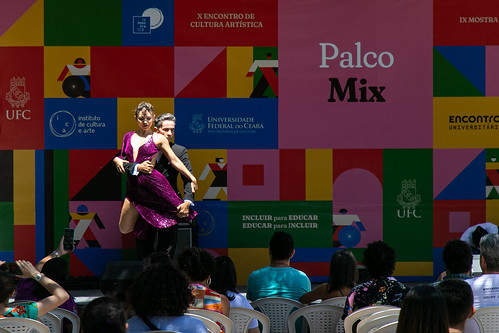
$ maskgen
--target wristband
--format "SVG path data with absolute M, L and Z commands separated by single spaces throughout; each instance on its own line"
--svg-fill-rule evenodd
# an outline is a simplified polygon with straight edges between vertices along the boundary
M 40 282 L 44 275 L 40 273 L 37 273 L 34 278 L 35 281 Z

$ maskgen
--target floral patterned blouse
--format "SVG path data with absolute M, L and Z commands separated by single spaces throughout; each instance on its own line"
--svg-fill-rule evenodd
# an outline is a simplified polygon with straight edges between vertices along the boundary
M 38 316 L 38 312 L 37 303 L 35 302 L 27 302 L 29 303 L 24 303 L 17 306 L 11 308 L 6 312 L 2 314 L 0 314 L 0 317 L 17 317 L 34 319 L 36 320 Z
M 347 297 L 344 310 L 343 319 L 357 309 L 374 305 L 392 305 L 400 307 L 402 303 L 402 301 L 410 290 L 410 288 L 391 277 L 378 279 L 373 279 L 356 286 L 352 289 Z

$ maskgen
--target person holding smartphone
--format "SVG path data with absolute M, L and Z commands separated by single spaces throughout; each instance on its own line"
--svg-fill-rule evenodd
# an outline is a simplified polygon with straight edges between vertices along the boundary
M 35 268 L 29 261 L 21 260 L 15 261 L 23 274 L 16 277 L 32 279 L 45 288 L 49 292 L 49 296 L 35 302 L 28 302 L 12 307 L 8 307 L 9 298 L 13 296 L 16 286 L 13 278 L 8 272 L 0 271 L 0 317 L 18 317 L 36 319 L 40 316 L 45 314 L 54 309 L 66 301 L 69 297 L 68 293 L 58 284 L 54 281 L 46 276 Z M 0 261 L 0 265 L 4 264 L 4 261 Z
M 73 251 L 73 246 L 68 246 L 68 240 L 64 237 L 62 237 L 57 249 L 52 252 L 35 265 L 35 269 L 36 269 L 63 287 L 64 287 L 68 274 L 68 262 L 61 257 Z M 20 280 L 16 288 L 15 299 L 16 301 L 23 300 L 29 300 L 38 301 L 50 295 L 48 290 L 44 286 L 37 283 L 32 279 L 27 278 Z M 68 293 L 69 297 L 65 302 L 57 307 L 70 311 L 78 315 L 77 306 L 74 297 Z

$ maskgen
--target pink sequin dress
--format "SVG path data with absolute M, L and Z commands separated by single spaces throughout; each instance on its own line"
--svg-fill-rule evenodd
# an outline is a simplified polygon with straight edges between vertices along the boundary
M 184 218 L 177 217 L 177 207 L 185 201 L 179 198 L 166 179 L 161 173 L 154 169 L 151 174 L 140 173 L 136 176 L 128 176 L 127 185 L 126 196 L 139 212 L 140 216 L 134 229 L 134 234 L 141 239 L 147 226 L 143 223 L 142 219 L 156 228 L 167 228 L 174 225 L 179 221 L 189 221 L 198 214 L 191 210 L 189 216 Z M 158 153 L 158 149 L 154 143 L 152 134 L 149 138 L 138 150 L 137 159 L 133 159 L 133 148 L 131 144 L 131 137 L 136 132 L 127 132 L 124 137 L 121 158 L 125 159 L 130 162 L 141 163 L 147 160 L 151 160 Z

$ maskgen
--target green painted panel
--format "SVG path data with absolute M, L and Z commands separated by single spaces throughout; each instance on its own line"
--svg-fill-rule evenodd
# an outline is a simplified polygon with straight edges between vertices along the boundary
M 383 240 L 392 246 L 396 248 L 398 261 L 433 261 L 433 183 L 432 178 L 433 162 L 431 149 L 392 149 L 394 150 L 383 150 Z
M 14 251 L 14 227 L 13 202 L 0 202 L 0 220 L 1 224 L 2 232 L 0 232 L 0 251 Z
M 332 201 L 268 201 L 264 202 L 228 202 L 228 218 L 229 248 L 266 248 L 274 231 L 284 231 L 292 235 L 296 248 L 316 247 L 332 247 Z
M 85 1 L 51 0 L 44 2 L 44 38 L 46 46 L 120 46 L 122 37 L 122 0 L 89 0 Z

